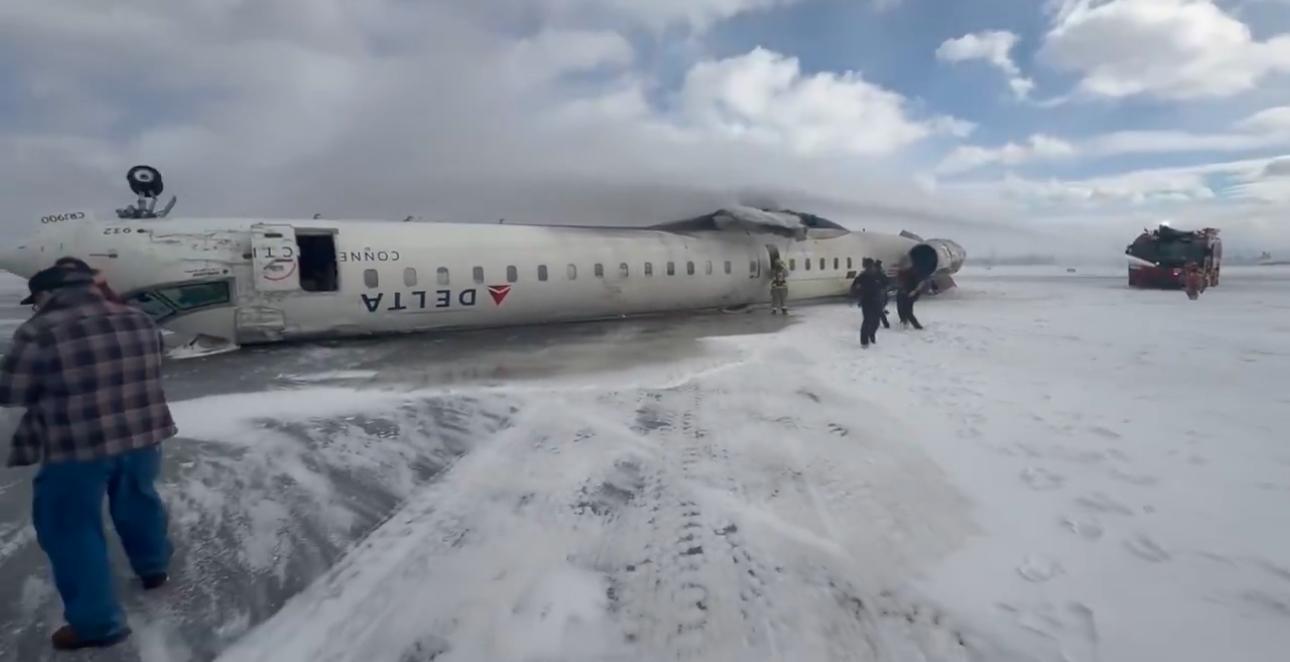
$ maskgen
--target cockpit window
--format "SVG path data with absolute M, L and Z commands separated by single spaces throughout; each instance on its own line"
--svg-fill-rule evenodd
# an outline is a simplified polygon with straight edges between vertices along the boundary
M 208 307 L 230 304 L 231 294 L 229 283 L 225 282 L 194 283 L 178 285 L 133 293 L 126 299 L 129 303 L 141 309 L 155 320 L 159 322 L 176 315 Z
M 129 296 L 126 302 L 140 309 L 151 317 L 155 321 L 159 322 L 164 320 L 173 315 L 175 311 L 171 306 L 157 296 L 152 292 L 139 292 Z
M 230 302 L 229 284 L 225 282 L 188 284 L 159 289 L 156 293 L 175 306 L 178 311 L 185 312 L 204 307 L 226 304 Z

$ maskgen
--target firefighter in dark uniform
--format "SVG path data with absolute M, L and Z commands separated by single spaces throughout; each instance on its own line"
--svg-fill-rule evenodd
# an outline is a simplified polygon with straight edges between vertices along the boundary
M 890 290 L 891 283 L 881 260 L 873 260 L 880 280 L 881 296 L 880 323 L 884 329 L 890 329 L 890 324 L 888 318 L 887 306 L 889 302 Z
M 866 257 L 862 262 L 863 269 L 853 282 L 852 290 L 856 292 L 863 315 L 863 319 L 861 327 L 861 345 L 866 348 L 871 344 L 876 344 L 876 332 L 880 323 L 884 295 L 881 275 L 878 271 L 876 263 Z
M 771 311 L 773 315 L 779 313 L 787 314 L 786 302 L 787 298 L 787 271 L 784 266 L 782 260 L 776 259 L 772 267 L 771 293 L 772 299 Z

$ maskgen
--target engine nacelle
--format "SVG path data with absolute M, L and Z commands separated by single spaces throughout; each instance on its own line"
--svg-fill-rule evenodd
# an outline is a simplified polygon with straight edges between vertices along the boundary
M 961 267 L 965 260 L 966 254 L 963 248 L 953 241 L 944 239 L 930 239 L 913 247 L 909 253 L 912 268 L 920 279 L 924 279 L 937 275 L 948 275 L 956 273 Z

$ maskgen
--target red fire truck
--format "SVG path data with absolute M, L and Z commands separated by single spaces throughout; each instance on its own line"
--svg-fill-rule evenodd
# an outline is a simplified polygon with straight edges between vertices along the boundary
M 1155 230 L 1145 230 L 1126 249 L 1126 254 L 1137 259 L 1128 266 L 1129 285 L 1133 287 L 1148 288 L 1181 289 L 1184 285 L 1186 266 L 1194 262 L 1202 272 L 1205 286 L 1218 286 L 1222 251 L 1219 229 L 1205 228 L 1195 231 L 1178 230 L 1163 224 Z

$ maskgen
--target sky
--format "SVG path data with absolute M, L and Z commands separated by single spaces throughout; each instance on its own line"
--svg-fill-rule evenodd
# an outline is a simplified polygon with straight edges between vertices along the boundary
M 1290 250 L 1290 0 L 474 0 L 470 3 L 435 0 L 7 0 L 0 4 L 0 233 L 20 240 L 44 213 L 88 207 L 103 218 L 132 200 L 123 175 L 136 162 L 157 166 L 179 201 L 176 215 L 310 216 L 485 221 L 501 218 L 536 222 L 642 224 L 700 214 L 734 203 L 782 206 L 819 213 L 851 227 L 955 238 L 973 254 L 1028 252 L 1113 257 L 1145 226 L 1220 227 L 1229 250 Z

